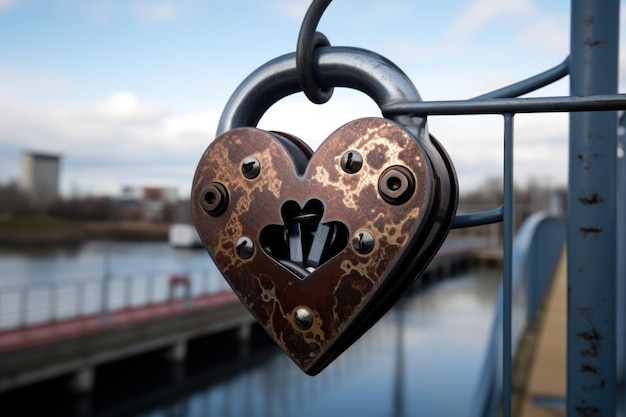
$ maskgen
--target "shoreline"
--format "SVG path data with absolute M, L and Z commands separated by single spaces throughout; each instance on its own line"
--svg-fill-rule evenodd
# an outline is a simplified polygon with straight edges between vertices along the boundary
M 151 241 L 167 241 L 170 223 L 162 223 L 117 221 L 56 221 L 44 224 L 39 224 L 34 220 L 32 224 L 26 223 L 17 226 L 0 224 L 0 246 L 22 247 L 26 246 L 33 247 L 66 246 L 78 245 L 89 240 Z

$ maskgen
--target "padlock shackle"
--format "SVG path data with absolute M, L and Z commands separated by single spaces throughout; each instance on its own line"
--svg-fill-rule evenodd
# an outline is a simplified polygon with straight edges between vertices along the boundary
M 319 47 L 314 49 L 314 75 L 320 88 L 345 87 L 361 91 L 368 95 L 381 108 L 394 103 L 422 101 L 417 90 L 409 78 L 394 63 L 380 55 L 368 50 L 351 47 Z M 294 93 L 302 91 L 298 78 L 295 53 L 290 53 L 271 60 L 254 71 L 241 83 L 231 96 L 224 109 L 217 128 L 216 137 L 235 127 L 255 127 L 265 112 L 277 101 Z M 425 127 L 426 117 L 395 116 L 394 120 L 406 126 Z

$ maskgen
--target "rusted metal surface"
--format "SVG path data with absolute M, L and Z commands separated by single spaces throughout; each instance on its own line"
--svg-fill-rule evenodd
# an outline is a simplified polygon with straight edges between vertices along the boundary
M 616 381 L 616 350 L 617 308 L 616 303 L 618 250 L 617 245 L 617 151 L 618 116 L 616 112 L 583 112 L 570 114 L 567 256 L 568 268 L 567 363 L 567 416 L 615 416 L 617 409 L 616 401 L 619 391 Z M 572 0 L 570 46 L 570 90 L 572 96 L 609 95 L 618 91 L 619 59 L 619 22 L 620 2 L 616 0 Z
M 367 118 L 348 123 L 332 134 L 311 157 L 298 146 L 288 146 L 296 140 L 254 128 L 237 128 L 226 133 L 212 143 L 201 158 L 193 183 L 192 202 L 194 221 L 207 250 L 237 295 L 285 352 L 308 374 L 316 374 L 342 352 L 387 311 L 428 263 L 446 236 L 456 209 L 456 178 L 446 155 L 433 146 L 428 151 L 403 127 L 387 119 Z M 289 237 L 316 233 L 320 233 L 330 226 L 335 234 L 335 248 L 317 268 L 307 267 L 306 256 L 313 256 L 316 239 L 296 251 L 284 249 L 291 244 Z M 410 195 L 402 194 L 402 200 L 389 203 L 380 195 L 379 179 L 391 167 L 399 167 L 413 179 Z M 203 193 L 208 185 L 216 183 L 224 187 L 228 194 L 228 205 L 219 216 L 207 211 Z M 260 173 L 250 180 L 243 174 L 241 162 L 251 157 L 256 158 L 260 165 Z M 346 150 L 362 155 L 362 166 L 355 172 L 346 171 Z M 252 255 L 244 258 L 238 254 L 238 242 L 245 237 L 252 242 Z M 358 246 L 372 243 L 357 241 L 369 235 L 374 239 L 373 249 Z M 289 225 L 286 213 L 301 222 Z M 397 186 L 391 180 L 386 186 L 393 189 Z M 314 226 L 303 224 L 304 220 L 314 222 Z M 275 240 L 285 239 L 276 246 Z

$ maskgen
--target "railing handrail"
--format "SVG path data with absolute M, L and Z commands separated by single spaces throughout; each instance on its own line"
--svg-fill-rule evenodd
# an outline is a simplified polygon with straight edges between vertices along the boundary
M 529 217 L 522 225 L 515 238 L 513 248 L 512 265 L 513 269 L 512 280 L 513 300 L 517 300 L 519 296 L 527 295 L 526 312 L 512 328 L 512 346 L 515 351 L 527 321 L 535 315 L 540 299 L 544 296 L 560 255 L 565 237 L 565 222 L 559 218 L 544 212 L 537 212 Z M 477 385 L 477 390 L 475 395 L 477 406 L 472 412 L 475 417 L 495 416 L 499 409 L 502 386 L 502 359 L 503 303 L 503 286 L 501 282 L 496 299 L 496 309 L 481 373 Z M 545 265 L 540 272 L 534 266 L 538 264 Z
M 7 291 L 18 291 L 24 289 L 34 290 L 50 288 L 58 288 L 65 285 L 92 284 L 100 283 L 105 277 L 101 274 L 97 276 L 93 275 L 88 277 L 80 277 L 63 278 L 54 281 L 36 282 L 32 282 L 16 284 L 0 285 L 0 293 Z M 181 269 L 163 270 L 119 271 L 110 272 L 107 279 L 144 279 L 148 277 L 157 275 L 168 276 L 174 274 L 186 274 L 195 272 L 214 271 L 218 271 L 215 267 L 206 266 L 188 267 Z
M 127 308 L 146 306 L 182 297 L 189 308 L 193 307 L 192 301 L 195 297 L 230 290 L 217 268 L 205 267 L 189 267 L 182 270 L 172 270 L 137 274 L 120 272 L 103 276 L 97 279 L 76 279 L 8 286 L 0 288 L 0 330 L 4 330 L 83 317 L 94 314 L 100 315 L 105 323 L 110 312 Z

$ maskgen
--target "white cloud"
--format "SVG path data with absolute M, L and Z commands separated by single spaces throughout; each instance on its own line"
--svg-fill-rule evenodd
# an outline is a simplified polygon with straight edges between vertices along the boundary
M 453 22 L 452 29 L 452 33 L 456 36 L 467 36 L 500 18 L 513 16 L 516 17 L 527 14 L 532 11 L 532 5 L 530 0 L 503 1 L 501 0 L 477 0 L 469 2 L 469 6 L 464 10 L 458 13 L 457 19 Z
M 310 146 L 315 149 L 334 131 L 344 124 L 357 118 L 372 116 L 381 117 L 381 112 L 373 101 L 363 94 L 357 91 L 337 88 L 329 102 L 322 105 L 315 105 L 308 101 L 302 93 L 288 97 L 280 101 L 270 108 L 260 121 L 259 128 L 282 131 L 296 136 L 305 141 Z
M 14 0 L 0 0 L 0 12 L 11 9 L 14 5 Z
M 205 111 L 188 114 L 173 114 L 162 106 L 144 101 L 131 92 L 119 92 L 96 103 L 80 106 L 36 106 L 12 100 L 3 100 L 0 105 L 0 148 L 9 151 L 0 156 L 0 179 L 14 178 L 18 175 L 16 159 L 24 149 L 60 153 L 63 157 L 63 179 L 65 189 L 78 188 L 95 192 L 117 192 L 122 184 L 157 184 L 174 185 L 185 191 L 190 187 L 196 164 L 201 154 L 213 138 L 218 118 L 218 113 Z M 110 184 L 118 184 L 115 189 Z
M 181 13 L 180 4 L 174 1 L 168 0 L 126 0 L 122 1 L 110 0 L 93 0 L 85 4 L 89 13 L 95 21 L 103 24 L 108 23 L 115 17 L 129 15 L 136 19 L 141 21 L 157 23 L 171 20 L 178 17 Z
M 302 21 L 303 18 L 310 4 L 309 0 L 280 0 L 272 2 L 271 7 L 275 10 L 280 14 L 286 17 L 291 20 L 298 21 Z
M 53 71 L 28 68 L 5 67 L 0 64 L 0 79 L 3 81 L 0 84 L 0 97 L 22 97 L 32 95 L 40 97 L 60 97 L 70 92 L 72 88 L 70 84 L 61 76 Z
M 569 52 L 569 31 L 560 29 L 570 27 L 563 20 L 567 20 L 567 16 L 560 16 L 560 17 L 545 15 L 541 15 L 529 20 L 529 24 L 524 27 L 521 33 L 521 40 L 530 45 L 536 46 L 539 49 L 547 53 L 554 53 L 566 56 Z
M 172 1 L 139 0 L 133 0 L 130 5 L 130 8 L 134 16 L 142 20 L 154 22 L 160 22 L 170 20 L 177 17 L 181 12 L 177 3 Z
M 105 120 L 113 122 L 149 122 L 160 119 L 165 113 L 165 109 L 161 106 L 154 104 L 140 101 L 138 97 L 132 93 L 128 92 L 118 92 L 108 97 L 102 102 L 95 105 L 94 108 L 96 114 Z
M 13 150 L 12 158 L 17 159 L 22 149 L 62 153 L 64 190 L 75 188 L 116 193 L 122 184 L 159 184 L 176 186 L 184 193 L 189 190 L 198 159 L 212 140 L 220 115 L 218 111 L 209 111 L 175 114 L 159 104 L 147 102 L 130 91 L 113 94 L 95 103 L 81 106 L 37 106 L 13 100 L 0 101 L 0 148 Z M 488 177 L 499 177 L 502 173 L 502 118 L 498 116 L 437 116 L 429 119 L 430 129 L 448 151 L 457 170 L 462 192 L 479 187 Z M 299 137 L 315 150 L 335 130 L 345 123 L 358 117 L 380 116 L 380 111 L 373 102 L 356 91 L 337 89 L 330 102 L 322 106 L 311 104 L 300 94 L 282 100 L 271 108 L 261 120 L 260 128 L 286 132 Z M 516 117 L 516 180 L 523 182 L 532 177 L 550 177 L 552 184 L 563 183 L 566 174 L 567 130 L 566 115 L 520 115 Z M 0 180 L 15 177 L 17 164 L 6 155 L 0 155 Z

